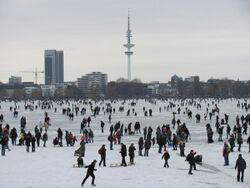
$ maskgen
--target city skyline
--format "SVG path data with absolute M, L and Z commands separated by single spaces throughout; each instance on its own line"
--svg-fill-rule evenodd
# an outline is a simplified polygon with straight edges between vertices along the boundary
M 183 0 L 173 2 L 168 0 L 148 1 L 120 1 L 108 0 L 104 2 L 94 0 L 90 2 L 59 0 L 52 1 L 46 0 L 33 1 L 29 0 L 19 1 L 15 0 L 11 1 L 1 0 L 0 5 L 0 24 L 1 28 L 0 63 L 3 66 L 0 73 L 0 81 L 7 82 L 11 75 L 22 76 L 23 81 L 34 81 L 33 74 L 23 74 L 18 71 L 27 70 L 33 71 L 36 67 L 40 70 L 44 70 L 44 58 L 43 54 L 45 49 L 62 49 L 64 53 L 64 59 L 65 81 L 74 81 L 83 74 L 99 71 L 109 74 L 109 81 L 127 77 L 127 62 L 122 44 L 126 43 L 123 32 L 127 30 L 127 9 L 131 8 L 131 12 L 133 32 L 136 37 L 132 39 L 137 45 L 133 59 L 133 72 L 132 79 L 139 78 L 144 82 L 157 81 L 164 82 L 169 81 L 171 76 L 175 74 L 184 77 L 198 74 L 203 81 L 211 77 L 218 78 L 227 77 L 231 79 L 250 80 L 248 71 L 250 56 L 250 3 L 246 0 L 235 1 L 231 0 L 207 0 L 203 1 L 191 0 L 187 3 Z M 44 78 L 40 78 L 38 83 L 43 83 Z

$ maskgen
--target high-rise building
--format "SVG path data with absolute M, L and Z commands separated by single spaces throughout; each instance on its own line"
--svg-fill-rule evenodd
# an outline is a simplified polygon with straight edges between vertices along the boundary
M 193 83 L 199 83 L 199 76 L 189 76 L 191 77 L 186 77 L 184 81 L 190 82 Z
M 17 85 L 22 84 L 22 77 L 18 76 L 11 76 L 9 79 L 9 84 L 12 85 Z
M 86 76 L 82 76 L 82 77 L 77 79 L 77 82 L 78 88 L 82 90 L 87 93 L 92 92 L 92 90 L 95 90 L 100 93 L 104 94 L 106 90 L 108 78 L 107 79 L 107 74 L 106 74 L 99 72 L 93 72 L 88 74 L 84 75 Z
M 64 83 L 64 60 L 63 51 L 51 50 L 45 50 L 44 58 L 45 68 L 45 85 L 52 85 Z
M 82 90 L 85 90 L 85 92 L 88 88 L 88 77 L 86 76 L 82 76 L 81 78 L 77 78 L 77 87 Z

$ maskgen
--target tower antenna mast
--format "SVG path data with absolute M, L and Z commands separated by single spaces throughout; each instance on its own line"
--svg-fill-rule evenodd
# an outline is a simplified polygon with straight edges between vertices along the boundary
M 130 12 L 128 8 L 128 28 L 126 34 L 127 39 L 127 43 L 123 45 L 126 49 L 127 47 L 127 51 L 125 51 L 125 53 L 127 56 L 127 73 L 128 81 L 131 81 L 131 56 L 133 53 L 133 51 L 131 51 L 131 48 L 135 46 L 136 45 L 131 43 L 132 33 L 130 27 Z

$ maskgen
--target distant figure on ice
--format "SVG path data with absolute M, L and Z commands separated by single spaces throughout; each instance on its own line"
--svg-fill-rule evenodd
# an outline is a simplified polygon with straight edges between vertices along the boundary
M 110 150 L 113 150 L 113 137 L 111 133 L 108 137 L 108 141 L 110 142 Z
M 106 149 L 104 143 L 102 146 L 98 151 L 98 153 L 99 153 L 101 157 L 101 162 L 100 160 L 99 165 L 100 167 L 102 162 L 103 162 L 103 166 L 106 166 Z
M 209 143 L 213 143 L 214 142 L 213 139 L 213 131 L 210 124 L 209 123 L 206 125 L 207 133 L 207 142 Z
M 133 146 L 135 145 L 132 143 L 129 148 L 129 154 L 130 160 L 130 164 L 134 164 L 135 150 L 137 149 Z
M 167 150 L 166 150 L 163 155 L 162 158 L 163 159 L 165 160 L 164 166 L 166 169 L 166 165 L 168 169 L 169 167 L 168 161 L 170 157 L 170 156 Z
M 235 146 L 235 141 L 234 134 L 231 134 L 229 140 L 228 139 L 230 146 L 230 152 L 231 152 L 235 151 L 233 150 Z
M 224 143 L 223 152 L 224 162 L 225 160 L 224 166 L 228 166 L 229 164 L 229 156 L 230 150 L 229 146 L 225 141 Z
M 94 171 L 96 171 L 95 166 L 95 165 L 97 161 L 95 160 L 89 165 L 85 166 L 85 168 L 88 168 L 86 175 L 84 179 L 81 184 L 82 188 L 83 187 L 85 182 L 88 178 L 90 175 L 92 178 L 92 186 L 96 186 L 94 183 L 95 178 Z
M 180 151 L 180 155 L 181 157 L 185 157 L 185 152 L 184 154 L 185 148 L 185 142 L 181 141 L 180 141 L 179 145 Z
M 238 133 L 237 139 L 238 147 L 238 151 L 241 151 L 241 145 L 243 144 L 243 140 L 242 135 L 241 133 Z
M 218 132 L 219 136 L 218 141 L 222 142 L 223 140 L 222 141 L 223 129 L 224 127 L 223 126 L 219 126 L 218 128 Z
M 34 135 L 32 135 L 31 140 L 32 152 L 35 152 L 35 149 L 36 139 Z
M 241 154 L 239 154 L 237 161 L 236 159 L 235 169 L 238 169 L 237 176 L 237 181 L 239 182 L 241 178 L 241 182 L 245 181 L 244 180 L 244 171 L 246 168 L 246 161 L 243 159 Z M 241 173 L 241 177 L 240 179 L 240 175 Z
M 127 164 L 125 158 L 127 155 L 127 150 L 126 145 L 122 143 L 121 146 L 121 151 L 120 152 L 122 157 L 122 161 L 121 166 L 127 166 Z
M 227 140 L 229 136 L 230 137 L 231 128 L 229 124 L 227 124 L 227 138 L 226 136 Z
M 109 122 L 110 124 L 112 119 L 111 115 L 110 113 L 108 118 Z
M 142 156 L 143 145 L 144 145 L 143 137 L 140 137 L 138 143 L 139 151 L 138 149 L 139 155 L 140 156 Z
M 5 133 L 2 137 L 1 142 L 2 147 L 1 154 L 3 156 L 5 156 L 5 150 L 8 143 L 8 137 Z
M 42 139 L 44 143 L 43 142 L 43 147 L 46 147 L 46 143 L 48 139 L 48 137 L 47 132 L 45 132 L 42 137 Z
M 104 133 L 104 128 L 105 124 L 102 120 L 101 122 L 101 132 Z
M 196 154 L 196 151 L 195 153 L 192 149 L 188 155 L 187 154 L 186 161 L 188 161 L 190 165 L 189 172 L 188 174 L 190 175 L 194 174 L 192 172 L 193 167 L 195 171 L 196 169 L 196 167 L 194 155 Z
M 173 150 L 177 150 L 177 147 L 178 139 L 176 135 L 177 134 L 173 134 L 173 141 L 172 139 Z
M 59 127 L 57 131 L 58 136 L 57 136 L 59 144 L 62 148 L 63 145 L 62 139 L 63 137 L 63 133 L 61 129 Z
M 147 156 L 148 158 L 149 150 L 151 147 L 151 140 L 150 139 L 146 139 L 144 145 L 145 151 L 144 152 L 144 156 Z
M 31 144 L 31 140 L 32 136 L 30 132 L 28 132 L 28 134 L 26 136 L 25 141 L 26 147 L 26 151 L 29 152 L 29 149 Z
M 249 146 L 249 151 L 248 151 L 250 154 L 250 134 L 247 140 L 247 142 Z

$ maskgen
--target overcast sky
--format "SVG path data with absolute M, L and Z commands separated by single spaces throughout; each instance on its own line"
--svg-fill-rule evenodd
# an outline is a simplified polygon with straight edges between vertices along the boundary
M 93 71 L 100 71 L 108 74 L 108 81 L 127 76 L 127 58 L 124 53 L 125 49 L 122 45 L 126 42 L 127 18 L 128 7 L 130 9 L 131 15 L 132 43 L 136 44 L 133 49 L 134 53 L 132 57 L 132 78 L 139 78 L 145 82 L 153 81 L 168 82 L 172 75 L 176 74 L 183 77 L 194 75 L 199 75 L 202 81 L 212 77 L 217 78 L 227 77 L 233 79 L 250 80 L 250 0 L 244 0 L 112 0 L 0 0 L 0 81 L 7 82 L 9 76 L 14 75 L 22 76 L 24 81 L 34 81 L 34 75 L 30 73 L 22 73 L 18 71 L 39 69 L 44 71 L 44 49 L 51 49 L 64 50 L 65 81 L 74 81 L 79 77 Z M 44 83 L 44 78 L 40 78 L 40 83 Z

